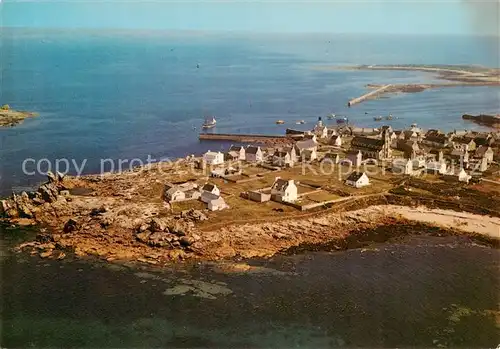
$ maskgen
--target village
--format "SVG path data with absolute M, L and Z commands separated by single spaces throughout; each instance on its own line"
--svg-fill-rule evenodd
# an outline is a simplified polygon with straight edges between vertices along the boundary
M 319 118 L 315 126 L 308 131 L 286 130 L 286 135 L 273 140 L 271 136 L 265 137 L 266 143 L 238 143 L 216 151 L 210 150 L 197 156 L 191 155 L 173 162 L 159 162 L 121 172 L 81 176 L 69 176 L 59 173 L 48 173 L 48 180 L 35 191 L 21 193 L 0 201 L 0 219 L 11 224 L 43 226 L 36 240 L 20 245 L 19 250 L 27 250 L 44 258 L 62 259 L 69 252 L 77 256 L 97 256 L 106 260 L 133 260 L 150 264 L 189 259 L 217 260 L 239 256 L 244 258 L 268 256 L 304 243 L 320 243 L 335 239 L 343 239 L 359 230 L 401 221 L 394 214 L 387 216 L 388 209 L 397 212 L 405 207 L 423 207 L 465 212 L 481 217 L 500 217 L 500 197 L 499 164 L 500 134 L 492 132 L 485 132 L 424 130 L 414 124 L 403 130 L 393 130 L 389 125 L 378 128 L 361 128 L 344 125 L 329 127 Z M 218 143 L 207 143 L 207 148 L 211 148 Z
M 499 133 L 458 131 L 447 133 L 432 129 L 424 131 L 415 124 L 404 130 L 394 130 L 389 126 L 383 126 L 379 129 L 368 129 L 352 127 L 326 127 L 320 117 L 313 129 L 309 131 L 286 130 L 290 141 L 288 145 L 280 144 L 276 147 L 262 147 L 258 145 L 233 145 L 225 151 L 208 151 L 200 158 L 191 158 L 192 166 L 202 175 L 200 180 L 192 179 L 186 182 L 166 183 L 163 195 L 164 200 L 172 210 L 194 207 L 217 211 L 229 209 L 239 211 L 240 206 L 255 208 L 257 212 L 263 211 L 257 205 L 269 202 L 281 204 L 269 206 L 269 210 L 284 210 L 285 206 L 304 211 L 365 195 L 376 195 L 387 191 L 409 178 L 431 182 L 479 183 L 483 177 L 494 173 L 498 168 L 500 137 Z

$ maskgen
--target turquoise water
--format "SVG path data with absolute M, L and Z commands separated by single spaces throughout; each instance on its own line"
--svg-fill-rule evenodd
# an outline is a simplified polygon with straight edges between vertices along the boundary
M 499 88 L 458 88 L 404 95 L 363 103 L 350 109 L 345 106 L 348 100 L 365 92 L 365 84 L 391 82 L 434 82 L 434 76 L 425 73 L 394 71 L 320 71 L 312 68 L 319 65 L 386 64 L 480 64 L 490 66 L 498 66 L 498 44 L 494 39 L 462 37 L 388 36 L 194 34 L 158 32 L 34 31 L 18 29 L 2 29 L 1 34 L 2 88 L 0 92 L 0 102 L 9 104 L 15 108 L 39 112 L 41 117 L 28 120 L 18 127 L 0 130 L 0 195 L 38 183 L 43 177 L 22 174 L 22 161 L 27 158 L 38 160 L 45 158 L 53 165 L 56 159 L 75 159 L 79 165 L 86 158 L 85 173 L 99 172 L 101 158 L 121 159 L 174 158 L 222 147 L 228 144 L 200 143 L 197 137 L 204 115 L 216 115 L 218 119 L 217 132 L 230 132 L 283 134 L 285 126 L 275 125 L 275 120 L 282 119 L 294 124 L 296 120 L 305 120 L 310 128 L 318 116 L 334 113 L 348 116 L 353 123 L 364 126 L 378 126 L 372 116 L 392 114 L 400 119 L 391 121 L 394 127 L 404 127 L 414 122 L 430 127 L 448 129 L 478 127 L 461 120 L 461 113 L 498 112 Z
M 24 255 L 4 255 L 0 261 L 2 270 L 1 301 L 2 332 L 0 346 L 5 347 L 149 347 L 252 348 L 423 347 L 496 347 L 500 334 L 491 310 L 498 314 L 498 283 L 499 251 L 475 244 L 465 238 L 410 237 L 402 241 L 376 245 L 367 250 L 358 249 L 332 253 L 308 253 L 295 256 L 278 256 L 268 261 L 249 261 L 262 268 L 246 274 L 222 274 L 211 264 L 190 264 L 164 269 L 133 269 L 91 261 L 49 261 Z M 192 289 L 182 294 L 175 291 L 190 285 Z

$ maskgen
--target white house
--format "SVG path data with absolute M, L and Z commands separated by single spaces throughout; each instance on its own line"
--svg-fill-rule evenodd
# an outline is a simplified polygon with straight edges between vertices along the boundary
M 272 158 L 272 163 L 274 166 L 285 167 L 293 167 L 294 165 L 295 160 L 295 156 L 292 156 L 292 152 L 282 151 L 275 151 Z
M 177 185 L 170 183 L 165 184 L 164 191 L 164 199 L 168 202 L 173 202 L 180 201 L 191 200 L 199 198 L 200 194 L 197 184 L 194 182 L 188 182 Z
M 179 186 L 175 185 L 166 184 L 165 186 L 164 197 L 167 202 L 171 202 L 182 201 L 186 199 L 185 193 Z
M 480 145 L 476 150 L 474 156 L 476 159 L 486 158 L 487 162 L 490 163 L 493 161 L 494 156 L 494 152 L 490 146 Z
M 456 137 L 452 139 L 453 148 L 457 149 L 461 149 L 465 151 L 474 151 L 476 148 L 476 144 L 473 138 L 469 137 Z
M 460 171 L 458 174 L 458 179 L 460 182 L 464 182 L 468 183 L 472 176 L 468 175 L 464 169 L 462 167 Z
M 447 172 L 447 167 L 445 162 L 443 161 L 434 161 L 426 163 L 426 168 L 427 172 L 431 172 L 435 173 L 444 174 Z
M 219 196 L 218 198 L 208 201 L 207 206 L 210 211 L 215 211 L 222 210 L 228 208 L 228 206 L 223 198 Z
M 352 186 L 356 188 L 360 188 L 366 186 L 370 184 L 368 176 L 363 172 L 358 172 L 356 171 L 351 173 L 348 177 L 345 182 L 346 185 L 348 185 Z
M 294 180 L 285 180 L 277 177 L 271 189 L 271 195 L 276 201 L 291 202 L 296 201 L 298 197 L 298 191 L 297 187 L 294 182 Z
M 223 164 L 224 162 L 224 154 L 221 152 L 213 152 L 209 150 L 209 151 L 204 154 L 203 157 L 203 161 L 207 164 L 212 165 L 216 165 Z
M 337 147 L 341 147 L 342 143 L 341 136 L 339 135 L 333 135 L 330 139 L 329 144 L 334 146 Z
M 220 195 L 220 190 L 216 185 L 208 183 L 206 183 L 202 188 L 202 193 L 210 193 L 215 195 L 218 196 Z
M 362 155 L 361 151 L 357 150 L 353 150 L 355 151 L 351 151 L 347 152 L 347 154 L 346 159 L 349 160 L 354 167 L 358 167 L 361 166 L 362 162 Z
M 248 146 L 245 151 L 245 160 L 249 162 L 262 162 L 263 160 L 263 153 L 260 147 L 261 146 Z
M 237 146 L 231 145 L 230 150 L 229 148 L 229 153 L 233 153 L 237 154 L 238 160 L 245 160 L 246 156 L 245 155 L 245 148 L 242 146 Z
M 392 165 L 392 171 L 394 174 L 411 175 L 413 174 L 413 160 L 401 158 L 397 158 L 399 159 L 394 159 Z
M 481 171 L 479 172 L 483 172 L 487 170 L 488 168 L 488 162 L 486 158 L 484 157 L 480 159 L 479 159 L 476 165 L 475 169 Z

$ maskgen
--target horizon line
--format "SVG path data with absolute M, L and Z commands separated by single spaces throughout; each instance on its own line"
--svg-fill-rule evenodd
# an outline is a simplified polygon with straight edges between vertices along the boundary
M 277 31 L 273 30 L 269 31 L 259 30 L 228 30 L 206 29 L 183 29 L 161 28 L 137 28 L 115 27 L 61 27 L 29 26 L 4 26 L 0 25 L 0 31 L 13 29 L 18 30 L 36 30 L 59 31 L 90 31 L 94 32 L 98 31 L 107 32 L 130 32 L 175 33 L 198 34 L 245 34 L 266 35 L 270 34 L 279 35 L 341 35 L 361 36 L 365 35 L 402 36 L 418 36 L 422 37 L 437 36 L 472 37 L 489 37 L 496 38 L 500 37 L 500 33 L 497 34 L 493 33 L 417 33 L 371 32 L 339 32 L 317 31 Z

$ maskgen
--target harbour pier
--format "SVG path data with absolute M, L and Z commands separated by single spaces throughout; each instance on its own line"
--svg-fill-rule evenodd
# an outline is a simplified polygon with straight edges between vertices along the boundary
M 264 142 L 262 143 L 277 141 L 286 141 L 291 139 L 285 136 L 264 135 L 250 134 L 235 134 L 213 133 L 199 133 L 199 140 L 229 141 L 244 143 L 255 143 Z
M 392 84 L 388 84 L 374 90 L 359 97 L 350 100 L 347 104 L 349 108 L 355 104 L 360 103 L 370 98 L 376 97 L 377 96 L 382 93 L 386 90 L 393 86 Z

